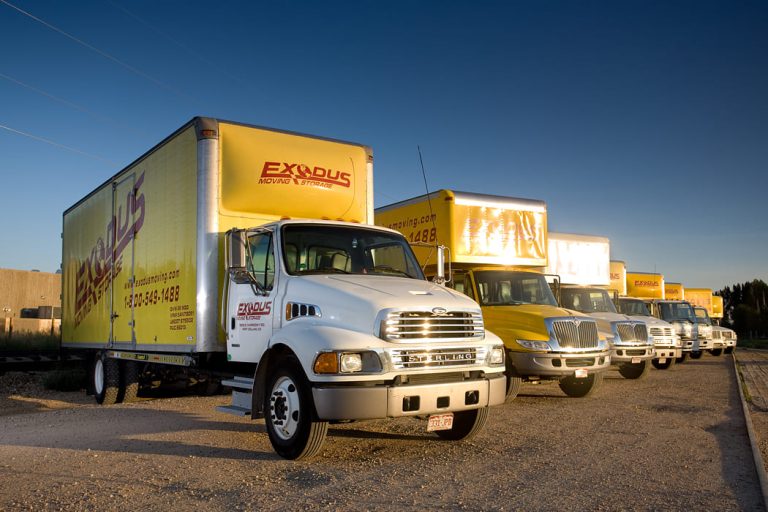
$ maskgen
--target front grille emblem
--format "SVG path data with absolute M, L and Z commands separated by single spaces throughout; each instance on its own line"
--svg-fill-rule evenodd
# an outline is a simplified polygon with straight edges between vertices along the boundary
M 432 309 L 432 315 L 435 316 L 444 316 L 447 314 L 447 310 L 444 308 L 440 307 L 436 307 Z

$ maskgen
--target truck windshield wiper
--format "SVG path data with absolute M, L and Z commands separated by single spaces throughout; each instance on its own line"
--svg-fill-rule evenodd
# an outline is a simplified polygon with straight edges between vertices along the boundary
M 350 272 L 338 268 L 332 267 L 321 267 L 323 268 L 300 270 L 296 273 L 301 274 L 318 274 L 333 273 L 350 274 Z
M 387 265 L 376 265 L 370 269 L 375 273 L 386 273 L 400 275 L 406 277 L 412 278 L 412 276 L 406 272 L 392 267 Z

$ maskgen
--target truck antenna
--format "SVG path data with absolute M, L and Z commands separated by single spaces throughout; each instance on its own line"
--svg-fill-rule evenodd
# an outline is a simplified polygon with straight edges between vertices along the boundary
M 426 191 L 427 197 L 430 213 L 430 217 L 433 227 L 436 228 L 434 215 L 431 202 L 431 198 L 429 188 L 427 183 L 427 179 L 424 165 L 421 150 L 419 145 L 417 145 L 417 150 L 418 150 L 421 169 Z
M 434 282 L 442 285 L 451 281 L 451 277 L 450 262 L 449 265 L 448 277 L 446 278 L 444 269 L 445 263 L 445 248 L 439 245 L 436 238 L 435 241 L 436 246 L 432 246 L 432 250 L 437 249 L 437 257 L 436 266 L 437 274 L 435 277 Z M 423 161 L 422 153 L 419 145 L 417 145 L 421 169 L 426 191 L 430 214 L 430 219 L 436 236 L 437 238 L 437 232 L 436 221 L 431 202 L 431 198 L 429 188 L 427 182 L 426 173 Z M 431 258 L 432 254 L 431 252 L 425 261 L 424 268 L 421 269 L 424 273 L 428 262 Z

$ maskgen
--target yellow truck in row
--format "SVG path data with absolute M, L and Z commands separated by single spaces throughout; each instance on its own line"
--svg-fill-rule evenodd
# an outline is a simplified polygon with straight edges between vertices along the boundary
M 550 233 L 549 242 L 549 264 L 547 272 L 559 275 L 562 283 L 560 304 L 567 309 L 576 310 L 589 315 L 597 320 L 601 337 L 608 341 L 611 349 L 611 362 L 618 367 L 620 374 L 627 379 L 637 379 L 646 376 L 655 356 L 654 343 L 644 319 L 634 319 L 617 311 L 609 290 L 611 286 L 610 267 L 610 239 L 598 236 L 562 233 Z
M 264 419 L 273 449 L 284 458 L 299 459 L 318 453 L 331 422 L 404 417 L 425 418 L 425 428 L 448 440 L 469 439 L 484 427 L 491 406 L 505 402 L 504 347 L 500 339 L 486 330 L 480 306 L 465 295 L 426 280 L 407 240 L 398 231 L 373 226 L 373 160 L 371 148 L 359 144 L 207 118 L 195 118 L 63 212 L 63 346 L 81 351 L 90 361 L 90 386 L 99 404 L 131 401 L 144 382 L 177 379 L 224 384 L 232 388 L 232 404 L 219 408 L 224 412 Z
M 543 269 L 547 266 L 548 236 L 546 203 L 542 201 L 444 190 L 440 190 L 376 209 L 375 218 L 378 225 L 400 231 L 412 244 L 418 260 L 428 276 L 437 276 L 442 264 L 433 244 L 445 245 L 449 268 L 446 285 L 478 301 L 482 309 L 486 327 L 502 338 L 506 351 L 507 396 L 509 400 L 517 394 L 523 381 L 557 380 L 562 391 L 573 397 L 587 396 L 597 389 L 611 361 L 608 342 L 600 335 L 597 320 L 579 312 L 559 307 Z

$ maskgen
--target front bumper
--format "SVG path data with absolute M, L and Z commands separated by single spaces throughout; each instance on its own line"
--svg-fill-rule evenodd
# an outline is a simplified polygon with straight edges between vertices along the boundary
M 638 362 L 641 361 L 653 360 L 655 352 L 653 346 L 645 345 L 638 346 L 616 345 L 612 345 L 611 350 L 611 360 L 613 364 Z
M 721 341 L 715 341 L 714 343 L 713 341 L 711 348 L 714 349 L 721 349 L 725 347 L 725 344 Z
M 704 350 L 708 350 L 713 348 L 713 341 L 710 339 L 699 338 L 699 350 L 703 351 Z
M 503 373 L 488 374 L 482 379 L 446 383 L 392 386 L 335 386 L 315 385 L 312 390 L 317 415 L 319 420 L 357 420 L 389 418 L 461 411 L 504 404 L 506 391 L 506 379 Z
M 575 371 L 582 369 L 592 372 L 605 370 L 611 365 L 611 359 L 608 351 L 567 353 L 561 352 L 538 353 L 532 352 L 515 352 L 507 351 L 507 357 L 511 359 L 515 371 L 521 376 L 558 377 L 565 377 L 574 375 Z
M 672 347 L 668 346 L 664 347 L 656 346 L 654 348 L 655 354 L 653 360 L 661 359 L 676 358 L 682 357 L 683 349 L 679 347 Z

